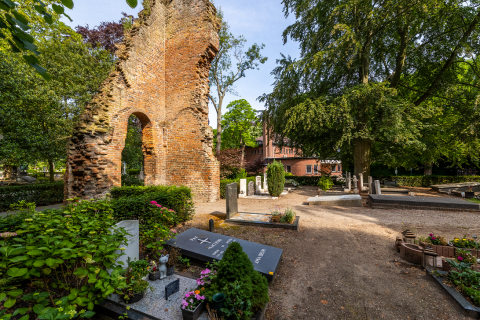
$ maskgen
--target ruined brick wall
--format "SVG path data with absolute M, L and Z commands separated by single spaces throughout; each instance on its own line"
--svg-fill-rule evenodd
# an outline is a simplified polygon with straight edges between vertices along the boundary
M 212 152 L 213 135 L 208 124 L 208 95 L 209 89 L 208 76 L 210 64 L 218 50 L 218 25 L 215 8 L 208 0 L 149 0 L 132 29 L 127 32 L 118 52 L 118 61 L 115 69 L 103 84 L 100 91 L 86 108 L 69 144 L 68 168 L 65 177 L 66 198 L 78 197 L 87 199 L 103 197 L 112 187 L 121 185 L 121 154 L 124 147 L 129 116 L 133 113 L 141 120 L 143 131 L 143 147 L 145 162 L 145 181 L 147 185 L 186 185 L 191 187 L 197 201 L 214 201 L 219 199 L 219 165 Z

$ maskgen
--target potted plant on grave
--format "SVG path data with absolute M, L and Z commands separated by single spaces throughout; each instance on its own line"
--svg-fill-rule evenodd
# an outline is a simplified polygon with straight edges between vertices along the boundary
M 169 276 L 173 274 L 174 274 L 175 269 L 175 265 L 176 265 L 179 259 L 180 255 L 180 249 L 172 246 L 167 250 L 166 249 L 168 256 L 169 254 L 169 258 L 166 264 L 167 270 L 167 271 L 166 275 Z
M 282 217 L 282 213 L 279 206 L 275 206 L 273 210 L 271 210 L 271 222 L 274 223 L 280 223 Z
M 153 288 L 149 284 L 144 278 L 145 276 L 141 273 L 134 269 L 129 267 L 125 271 L 125 275 L 126 285 L 121 291 L 121 296 L 124 301 L 128 304 L 134 303 L 142 300 L 145 294 L 148 289 L 153 290 Z
M 183 320 L 197 320 L 200 315 L 203 311 L 205 307 L 204 301 L 206 296 L 201 295 L 201 290 L 191 291 L 186 293 L 184 298 L 182 300 L 182 312 Z
M 149 280 L 154 281 L 159 279 L 160 275 L 160 273 L 157 266 L 156 262 L 152 260 L 150 264 L 150 267 Z
M 465 198 L 469 199 L 474 198 L 475 194 L 473 191 L 473 189 L 471 185 L 470 187 L 469 185 L 468 190 L 469 191 L 465 192 Z
M 291 224 L 292 224 L 295 219 L 296 214 L 295 211 L 294 212 L 292 208 L 288 208 L 288 206 L 285 210 L 284 214 L 281 216 L 280 223 Z

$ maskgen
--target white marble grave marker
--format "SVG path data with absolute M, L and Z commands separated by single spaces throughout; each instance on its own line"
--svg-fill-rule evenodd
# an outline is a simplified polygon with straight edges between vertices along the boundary
M 240 179 L 240 193 L 238 197 L 241 198 L 242 198 L 246 197 L 247 193 L 247 180 L 245 179 Z
M 121 261 L 124 262 L 123 268 L 127 266 L 128 257 L 130 257 L 130 260 L 139 260 L 139 220 L 126 220 L 120 222 L 116 224 L 116 228 L 124 228 L 129 235 L 126 236 L 127 240 L 125 244 L 124 242 L 116 253 L 122 252 L 121 248 L 126 248 L 123 251 L 124 255 L 117 259 L 117 263 Z
M 380 181 L 379 180 L 375 180 L 374 182 L 375 194 L 379 195 L 383 194 L 381 192 L 380 184 Z
M 256 189 L 255 194 L 260 195 L 262 191 L 262 187 L 261 184 L 262 184 L 261 180 L 261 176 L 256 176 Z
M 265 171 L 264 178 L 264 192 L 268 193 L 268 183 L 267 174 Z

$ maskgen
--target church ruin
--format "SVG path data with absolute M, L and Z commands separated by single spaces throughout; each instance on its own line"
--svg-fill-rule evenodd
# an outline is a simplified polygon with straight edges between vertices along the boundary
M 216 8 L 207 0 L 145 0 L 144 8 L 130 30 L 125 32 L 125 37 L 118 51 L 118 60 L 115 68 L 85 110 L 68 145 L 68 160 L 65 178 L 65 194 L 67 198 L 79 197 L 83 199 L 101 198 L 107 194 L 112 187 L 121 185 L 121 154 L 124 147 L 129 116 L 133 114 L 139 118 L 142 124 L 145 179 L 145 185 L 185 185 L 191 188 L 196 201 L 214 201 L 219 199 L 219 165 L 212 152 L 213 135 L 208 124 L 208 103 L 209 83 L 208 79 L 210 64 L 218 51 L 219 41 L 218 36 L 219 24 L 216 18 Z

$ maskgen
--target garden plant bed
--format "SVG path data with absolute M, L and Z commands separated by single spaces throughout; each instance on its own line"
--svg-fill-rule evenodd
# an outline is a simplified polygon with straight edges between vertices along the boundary
M 443 277 L 437 277 L 427 270 L 426 271 L 427 275 L 430 275 L 444 290 L 464 311 L 465 315 L 470 317 L 474 317 L 480 320 L 480 308 L 475 306 L 469 301 L 459 292 L 453 287 L 445 284 L 446 279 Z M 447 272 L 442 271 L 438 271 L 441 275 L 446 276 Z
M 266 228 L 281 228 L 289 230 L 294 230 L 298 231 L 300 217 L 296 216 L 292 224 L 286 223 L 277 223 L 271 222 L 271 214 L 253 213 L 239 213 L 232 218 L 224 220 L 225 222 L 233 224 L 248 226 L 258 226 Z

